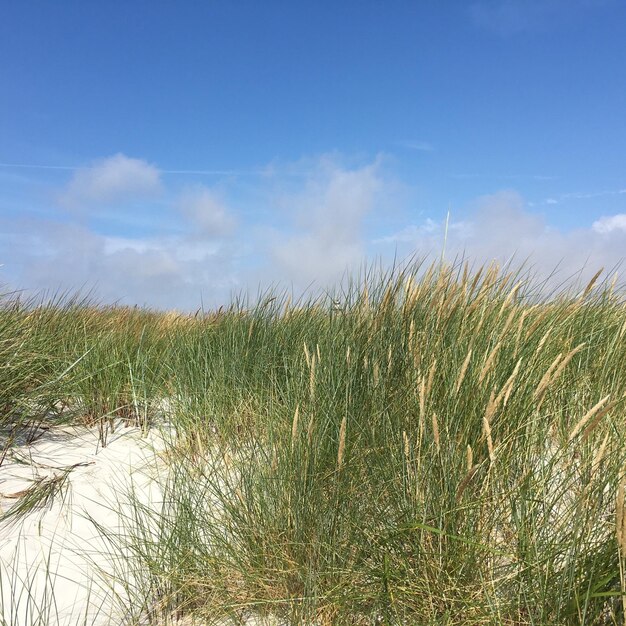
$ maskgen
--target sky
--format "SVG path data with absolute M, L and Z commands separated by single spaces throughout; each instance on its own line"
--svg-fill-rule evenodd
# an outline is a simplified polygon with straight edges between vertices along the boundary
M 299 293 L 332 287 L 371 264 L 418 258 L 468 259 L 473 263 L 522 263 L 536 274 L 583 280 L 604 266 L 606 275 L 620 268 L 626 253 L 626 7 L 622 0 L 429 0 L 207 1 L 9 2 L 0 0 L 0 293 L 90 293 L 101 302 L 190 311 L 227 304 L 233 297 L 280 287 Z

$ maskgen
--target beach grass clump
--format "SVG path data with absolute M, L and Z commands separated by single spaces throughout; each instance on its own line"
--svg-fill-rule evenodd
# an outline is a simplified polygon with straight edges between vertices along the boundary
M 170 316 L 138 308 L 98 306 L 87 297 L 60 295 L 53 298 L 24 300 L 10 295 L 5 297 L 0 310 L 0 348 L 4 364 L 0 371 L 1 393 L 0 419 L 4 429 L 22 430 L 26 427 L 61 422 L 81 423 L 100 427 L 102 443 L 106 445 L 107 434 L 119 420 L 147 427 L 160 410 L 160 402 L 168 393 L 168 384 L 162 370 L 167 358 L 171 336 L 182 329 L 186 316 Z
M 527 275 L 503 271 L 494 264 L 473 270 L 466 264 L 416 265 L 396 271 L 368 271 L 331 293 L 293 303 L 285 293 L 265 293 L 254 306 L 239 302 L 217 313 L 186 316 L 112 307 L 66 306 L 43 334 L 43 345 L 55 346 L 39 383 L 56 392 L 75 419 L 109 428 L 113 418 L 127 418 L 148 428 L 158 425 L 159 408 L 166 404 L 169 445 L 163 456 L 170 469 L 159 508 L 136 499 L 122 531 L 113 534 L 101 529 L 130 570 L 128 585 L 136 616 L 155 625 L 184 615 L 212 625 L 266 617 L 288 624 L 622 624 L 624 620 L 626 537 L 625 493 L 626 309 L 622 291 L 595 278 L 587 286 L 548 294 Z
M 128 522 L 134 530 L 127 535 L 152 593 L 169 581 L 159 608 L 166 614 L 178 610 L 202 617 L 207 622 L 267 615 L 288 623 L 333 624 L 579 624 L 622 623 L 624 582 L 624 405 L 626 390 L 626 309 L 616 293 L 601 287 L 544 298 L 531 284 L 492 265 L 472 274 L 466 267 L 442 267 L 377 276 L 349 286 L 341 293 L 293 306 L 279 295 L 250 309 L 232 308 L 210 323 L 198 324 L 174 341 L 169 363 L 178 435 L 172 442 L 171 457 L 177 459 L 162 512 L 146 511 Z

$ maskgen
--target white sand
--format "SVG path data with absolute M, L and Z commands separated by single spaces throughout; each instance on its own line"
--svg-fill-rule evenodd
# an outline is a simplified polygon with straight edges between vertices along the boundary
M 112 578 L 125 559 L 114 553 L 89 519 L 93 518 L 107 530 L 115 532 L 124 527 L 119 515 L 130 509 L 119 504 L 131 483 L 142 502 L 160 509 L 161 494 L 156 479 L 158 450 L 163 448 L 163 440 L 155 432 L 143 439 L 138 428 L 120 427 L 109 437 L 106 449 L 99 446 L 97 429 L 51 429 L 32 444 L 15 448 L 0 467 L 0 509 L 5 512 L 18 501 L 20 492 L 33 485 L 33 480 L 62 475 L 64 468 L 77 464 L 69 473 L 63 491 L 44 509 L 32 511 L 20 519 L 0 521 L 0 625 L 27 626 L 34 624 L 58 626 L 121 624 L 125 621 L 121 606 L 128 598 L 122 585 Z M 28 463 L 16 463 L 16 455 Z

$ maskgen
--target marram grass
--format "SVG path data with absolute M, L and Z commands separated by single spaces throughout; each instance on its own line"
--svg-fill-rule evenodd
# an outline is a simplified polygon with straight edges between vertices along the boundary
M 490 266 L 477 270 L 439 265 L 367 277 L 326 298 L 292 304 L 278 293 L 251 307 L 237 305 L 213 315 L 179 316 L 83 304 L 25 307 L 6 305 L 0 314 L 0 349 L 16 383 L 3 396 L 6 424 L 13 424 L 21 406 L 63 406 L 59 414 L 101 425 L 103 440 L 114 416 L 153 427 L 164 404 L 175 433 L 167 456 L 172 462 L 162 510 L 154 511 L 138 503 L 123 532 L 108 539 L 133 557 L 133 592 L 144 618 L 157 625 L 172 616 L 193 616 L 203 624 L 237 623 L 249 616 L 271 616 L 285 624 L 623 624 L 626 584 L 625 493 L 626 307 L 620 291 L 595 279 L 583 289 L 544 296 L 533 282 Z

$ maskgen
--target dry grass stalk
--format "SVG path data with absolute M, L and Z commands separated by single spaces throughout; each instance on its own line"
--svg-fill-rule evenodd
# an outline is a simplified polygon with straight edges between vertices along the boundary
M 582 430 L 586 425 L 602 408 L 611 395 L 609 394 L 596 403 L 592 408 L 587 411 L 574 427 L 568 438 L 568 442 L 571 442 Z M 600 417 L 606 413 L 615 403 L 611 403 L 600 415 Z
M 624 499 L 626 479 L 622 478 L 618 486 L 616 498 L 616 536 L 618 548 L 620 575 L 620 579 L 622 595 L 622 607 L 626 615 L 626 581 L 624 577 L 624 560 L 626 553 L 626 519 L 624 513 Z M 622 468 L 622 475 L 624 472 L 624 468 Z
M 369 294 L 367 284 L 365 284 L 362 291 L 361 300 L 361 305 L 363 310 L 365 311 L 369 310 Z
M 467 286 L 467 284 L 469 276 L 469 261 L 468 263 L 467 259 L 463 265 L 463 272 L 461 278 L 461 285 L 464 290 Z
M 491 464 L 495 462 L 495 457 L 491 426 L 491 420 L 497 408 L 496 400 L 492 391 L 483 419 L 483 430 L 486 438 L 489 456 Z
M 440 438 L 438 420 L 436 413 L 432 412 L 432 420 L 433 436 L 436 447 L 438 454 L 440 451 Z
M 626 480 L 622 479 L 619 484 L 616 497 L 616 535 L 618 548 L 623 559 L 626 554 L 626 522 L 624 504 Z
M 503 337 L 505 336 L 517 312 L 516 308 L 513 308 L 509 314 L 501 331 L 500 335 Z
M 603 267 L 596 272 L 587 285 L 585 289 L 580 297 L 580 300 L 584 300 L 591 291 L 597 280 L 603 271 L 604 269 Z
M 487 358 L 483 367 L 479 375 L 479 383 L 482 383 L 487 374 L 490 370 L 493 363 L 501 346 L 501 340 L 499 340 L 491 351 Z
M 433 262 L 428 268 L 424 275 L 423 276 L 421 281 L 421 285 L 426 286 L 426 287 L 431 284 L 434 274 L 436 266 L 437 265 Z
M 479 293 L 486 297 L 491 289 L 495 286 L 499 276 L 500 272 L 500 267 L 498 263 L 494 261 L 489 264 L 488 268 Z
M 437 362 L 436 358 L 432 363 L 429 371 L 426 389 L 424 394 L 428 397 L 432 389 Z
M 316 360 L 316 356 L 315 354 L 310 357 L 310 396 L 312 400 L 315 392 L 315 382 Z
M 311 448 L 313 435 L 314 419 L 313 414 L 312 413 L 307 427 L 307 441 L 309 449 Z
M 379 383 L 379 366 L 378 362 L 375 362 L 373 366 L 373 377 L 374 387 L 377 387 Z
M 304 350 L 307 367 L 311 368 L 311 358 L 310 353 L 307 346 L 306 341 L 304 344 Z
M 515 367 L 512 373 L 503 386 L 501 391 L 496 399 L 496 406 L 502 401 L 503 407 L 507 405 L 513 386 L 516 377 L 519 371 L 521 365 L 522 359 L 520 358 L 517 362 Z
M 562 353 L 559 353 L 544 374 L 541 379 L 533 395 L 534 399 L 536 400 L 542 396 L 550 381 L 551 376 L 554 371 L 558 366 L 562 356 Z
M 583 442 L 587 439 L 593 430 L 597 427 L 601 420 L 608 412 L 614 408 L 617 403 L 617 400 L 609 403 L 605 408 L 601 410 L 587 426 L 583 432 L 581 439 Z
M 563 359 L 554 373 L 550 380 L 550 384 L 557 380 L 572 359 L 586 344 L 583 342 L 568 353 Z
M 490 396 L 486 409 L 484 416 L 490 422 L 498 407 L 500 401 L 500 397 L 495 395 L 494 391 L 492 389 Z
M 592 463 L 591 470 L 591 475 L 590 482 L 592 482 L 595 476 L 598 472 L 600 468 L 601 463 L 604 457 L 609 439 L 609 433 L 606 433 L 604 438 L 598 450 L 594 456 Z
M 466 461 L 467 469 L 468 473 L 472 469 L 474 464 L 473 461 L 473 451 L 471 445 L 468 444 L 466 450 Z
M 253 318 L 250 322 L 247 335 L 248 343 L 250 340 L 253 332 L 254 326 L 254 320 Z
M 393 285 L 389 285 L 386 289 L 379 307 L 379 311 L 384 311 L 391 307 L 392 302 L 395 295 L 395 290 Z
M 286 300 L 284 305 L 283 312 L 283 317 L 288 318 L 290 313 L 291 301 L 291 295 L 289 295 Z
M 523 281 L 518 281 L 520 282 L 516 283 L 507 296 L 504 301 L 498 315 L 500 316 L 513 299 L 523 283 Z
M 485 267 L 483 264 L 478 270 L 475 275 L 469 288 L 468 293 L 471 295 L 474 291 L 483 272 Z
M 349 345 L 346 351 L 346 362 L 349 366 L 350 362 L 351 352 L 351 348 Z
M 440 321 L 444 313 L 446 314 L 445 319 L 448 320 L 452 316 L 458 305 L 460 298 L 458 293 L 458 289 L 455 285 L 451 285 L 448 289 L 448 292 L 438 308 L 437 319 L 437 326 L 439 326 Z
M 462 481 L 457 489 L 455 499 L 457 503 L 461 500 L 462 495 L 476 473 L 479 467 L 480 466 L 476 465 L 469 468 L 466 475 Z
M 455 387 L 455 393 L 458 393 L 463 381 L 472 356 L 472 348 L 470 347 L 463 363 L 456 382 Z
M 295 410 L 292 424 L 291 439 L 291 447 L 292 451 L 293 451 L 297 435 L 299 415 L 299 405 L 297 405 Z
M 411 309 L 414 305 L 419 295 L 419 286 L 415 284 L 415 280 L 413 276 L 408 276 L 405 283 L 405 309 Z
M 343 417 L 340 427 L 339 436 L 339 443 L 337 461 L 337 465 L 338 469 L 341 469 L 345 453 L 346 433 L 347 416 Z
M 318 363 L 321 363 L 321 354 L 319 344 L 316 344 L 316 348 L 317 360 Z
M 504 291 L 509 285 L 512 281 L 515 275 L 511 271 L 501 277 L 498 282 L 498 286 L 496 291 L 497 295 L 499 295 L 504 292 Z
M 621 339 L 626 332 L 626 320 L 625 320 L 618 334 L 618 340 L 622 340 Z
M 511 394 L 514 387 L 513 382 L 514 384 L 514 377 L 512 377 L 510 381 L 505 387 L 506 391 L 502 400 L 502 404 L 503 408 L 507 406 Z M 518 362 L 519 365 L 521 363 L 521 359 Z M 516 376 L 517 371 L 513 372 Z M 516 368 L 517 370 L 517 365 Z
M 405 463 L 408 465 L 410 457 L 410 445 L 408 437 L 406 431 L 403 430 L 403 448 L 405 460 Z
M 479 320 L 477 325 L 472 329 L 472 332 L 474 336 L 478 336 L 486 317 L 485 312 L 486 314 L 486 312 L 484 308 L 481 312 L 481 316 Z
M 525 336 L 526 341 L 532 336 L 535 331 L 541 324 L 551 311 L 551 307 L 544 305 L 543 310 L 541 310 L 535 319 L 531 324 L 528 329 Z
M 515 353 L 518 353 L 520 343 L 523 326 L 525 320 L 531 309 L 524 309 L 521 314 L 518 324 L 515 342 Z
M 426 419 L 426 382 L 422 376 L 420 380 L 419 393 L 419 404 L 420 408 L 419 421 L 419 427 L 420 437 L 424 436 L 424 426 Z
M 553 327 L 549 327 L 548 329 L 541 338 L 539 342 L 535 351 L 535 354 L 539 354 L 553 330 Z
M 610 286 L 608 290 L 608 295 L 610 299 L 612 299 L 614 295 L 614 290 L 617 283 L 617 281 L 619 277 L 619 273 L 616 271 L 613 275 Z
M 428 396 L 432 387 L 437 361 L 435 359 L 431 365 L 427 379 L 425 379 L 423 375 L 420 380 L 419 399 L 420 417 L 419 415 L 420 430 L 420 434 L 423 434 L 425 421 L 425 407 L 426 399 Z
M 413 319 L 410 324 L 409 333 L 408 346 L 411 354 L 413 358 L 413 364 L 415 369 L 418 370 L 420 366 L 421 354 L 417 340 L 417 334 L 415 330 L 415 325 Z

